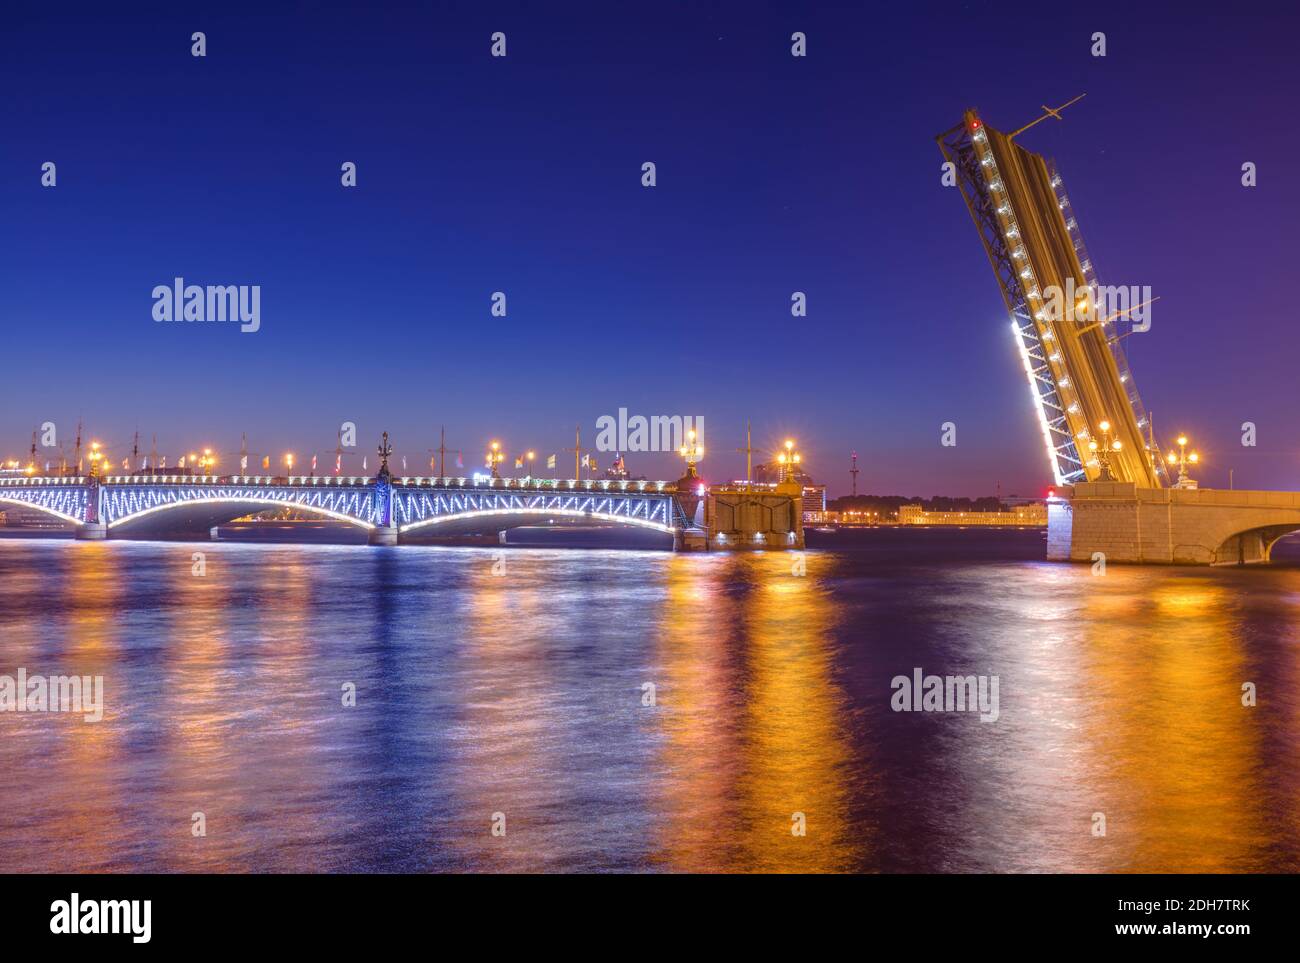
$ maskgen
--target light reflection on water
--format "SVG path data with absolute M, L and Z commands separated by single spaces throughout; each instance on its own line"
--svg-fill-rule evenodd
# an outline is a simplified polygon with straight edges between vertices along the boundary
M 526 549 L 505 552 L 505 575 L 494 574 L 496 552 L 459 548 L 0 541 L 0 672 L 103 674 L 107 706 L 103 723 L 55 714 L 0 713 L 0 871 L 674 870 L 679 871 L 1220 871 L 1300 869 L 1300 568 L 1258 571 L 1110 567 L 1106 576 L 1036 561 L 1037 533 L 952 533 L 906 542 L 912 533 L 868 533 L 807 554 L 807 576 L 794 576 L 788 554 L 715 555 Z M 891 677 L 924 672 L 999 676 L 1000 720 L 986 725 L 975 714 L 891 712 Z M 1256 683 L 1260 706 L 1241 707 L 1241 684 Z M 207 837 L 191 836 L 192 813 L 205 813 Z M 357 708 L 341 706 L 343 684 L 357 685 Z M 193 551 L 206 553 L 206 576 L 191 575 Z M 1106 837 L 1091 835 L 1093 813 L 1106 814 Z M 506 837 L 490 835 L 495 812 L 505 813 Z M 790 833 L 794 812 L 807 818 L 806 837 Z M 645 682 L 654 683 L 657 706 L 642 706 Z

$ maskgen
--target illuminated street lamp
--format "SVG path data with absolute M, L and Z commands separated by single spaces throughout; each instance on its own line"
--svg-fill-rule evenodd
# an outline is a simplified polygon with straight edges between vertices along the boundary
M 1110 455 L 1122 449 L 1122 441 L 1111 436 L 1111 424 L 1106 420 L 1102 420 L 1098 426 L 1103 438 L 1100 446 L 1095 438 L 1089 442 L 1089 449 L 1096 453 L 1100 466 L 1099 481 L 1114 481 L 1115 478 L 1111 470 Z
M 795 442 L 788 438 L 784 443 L 784 450 L 778 454 L 778 463 L 782 466 L 781 473 L 781 481 L 793 483 L 795 479 L 796 466 L 801 462 L 801 455 L 794 450 Z
M 500 478 L 499 466 L 505 458 L 505 454 L 501 450 L 499 442 L 494 440 L 490 445 L 490 449 L 487 454 L 487 466 L 491 468 L 491 477 L 494 479 Z
M 533 464 L 535 457 L 535 451 L 530 450 L 526 453 L 527 467 L 527 473 L 530 478 L 533 476 Z
M 90 466 L 90 473 L 91 477 L 98 477 L 101 460 L 106 466 L 107 462 L 106 456 L 100 449 L 100 443 L 92 441 L 91 450 L 89 454 Z
M 1185 435 L 1180 434 L 1177 440 L 1179 454 L 1169 453 L 1167 459 L 1170 465 L 1176 465 L 1180 468 L 1176 488 L 1197 488 L 1197 482 L 1188 475 L 1187 468 L 1189 464 L 1194 465 L 1199 462 L 1199 455 L 1194 451 L 1189 454 L 1186 450 L 1188 440 Z
M 696 464 L 704 455 L 704 447 L 697 440 L 697 433 L 695 429 L 690 429 L 687 433 L 687 444 L 679 448 L 679 454 L 686 461 L 687 469 L 685 478 L 693 479 L 699 477 Z
M 289 452 L 284 456 L 284 460 L 287 467 L 287 476 L 291 476 L 293 467 L 294 457 L 293 453 Z

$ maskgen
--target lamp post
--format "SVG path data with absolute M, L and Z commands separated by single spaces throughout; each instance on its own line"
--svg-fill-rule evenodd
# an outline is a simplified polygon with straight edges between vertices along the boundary
M 500 449 L 500 442 L 493 440 L 490 445 L 490 448 L 487 454 L 487 463 L 491 470 L 491 476 L 494 480 L 500 478 L 499 466 L 505 457 L 504 453 Z
M 90 476 L 98 479 L 99 475 L 101 462 L 106 463 L 106 457 L 100 449 L 100 444 L 92 441 L 91 450 L 89 454 L 90 468 Z
M 679 448 L 679 454 L 686 461 L 687 469 L 685 478 L 694 479 L 699 477 L 696 464 L 704 455 L 704 447 L 698 443 L 696 430 L 692 429 L 687 432 L 687 444 Z
M 290 452 L 285 454 L 284 459 L 287 466 L 287 477 L 291 477 L 294 459 L 294 455 Z
M 526 453 L 527 467 L 527 473 L 530 480 L 533 476 L 533 464 L 535 457 L 535 451 L 530 450 Z
M 1114 481 L 1115 478 L 1111 470 L 1110 455 L 1122 449 L 1122 441 L 1111 436 L 1111 424 L 1106 420 L 1102 420 L 1098 426 L 1102 436 L 1102 441 L 1100 445 L 1095 438 L 1089 442 L 1089 449 L 1097 454 L 1100 466 L 1099 481 Z
M 1187 468 L 1189 464 L 1194 465 L 1199 462 L 1199 455 L 1194 451 L 1189 454 L 1186 450 L 1189 439 L 1181 433 L 1177 439 L 1179 454 L 1169 453 L 1167 459 L 1170 465 L 1178 465 L 1179 473 L 1176 488 L 1197 488 L 1197 482 L 1188 475 Z
M 784 443 L 784 450 L 778 454 L 778 462 L 781 466 L 781 483 L 795 483 L 796 466 L 801 462 L 801 455 L 795 450 L 795 442 L 791 439 L 787 439 Z

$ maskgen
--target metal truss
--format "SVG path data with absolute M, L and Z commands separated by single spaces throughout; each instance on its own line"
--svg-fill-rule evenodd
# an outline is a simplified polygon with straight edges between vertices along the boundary
M 376 524 L 373 487 L 310 487 L 227 484 L 193 485 L 126 484 L 101 487 L 100 518 L 111 527 L 147 514 L 190 504 L 219 503 L 251 503 L 273 507 L 294 507 L 317 512 L 370 527 Z
M 1128 326 L 1130 330 L 1121 336 L 1117 331 L 1106 338 L 1119 373 L 1119 378 L 1134 414 L 1137 427 L 1149 435 L 1148 446 L 1157 475 L 1167 482 L 1168 478 L 1164 459 L 1151 431 L 1150 418 L 1142 402 L 1129 366 L 1121 339 L 1131 333 L 1131 318 L 1116 318 L 1116 328 Z M 1047 167 L 1051 177 L 1051 184 L 1064 219 L 1066 228 L 1080 264 L 1086 284 L 1095 292 L 1100 286 L 1094 265 L 1084 242 L 1061 176 L 1053 160 L 1047 160 Z
M 0 504 L 7 503 L 25 505 L 71 522 L 80 522 L 85 519 L 88 496 L 87 489 L 81 485 L 58 485 L 42 486 L 28 484 L 20 486 L 3 485 L 0 489 Z
M 83 479 L 28 478 L 0 483 L 0 502 L 27 505 L 73 522 L 85 522 L 92 492 L 97 499 L 99 519 L 113 528 L 147 515 L 191 505 L 220 504 L 299 508 L 371 528 L 383 524 L 378 484 L 360 479 L 344 484 L 315 481 L 299 484 L 276 484 L 260 478 L 196 481 L 132 481 L 122 476 L 92 486 Z M 403 530 L 483 515 L 582 516 L 616 523 L 638 525 L 668 532 L 689 528 L 689 522 L 674 492 L 662 484 L 606 488 L 604 484 L 584 490 L 480 489 L 459 484 L 427 486 L 411 483 L 385 487 L 392 500 L 392 521 Z
M 1061 486 L 1085 480 L 1086 475 L 1052 367 L 1051 353 L 1045 349 L 1043 336 L 1030 308 L 1029 296 L 1040 297 L 1030 270 L 1029 292 L 1021 282 L 1028 265 L 1017 267 L 1017 255 L 1005 239 L 1018 237 L 1015 215 L 1007 198 L 997 202 L 989 185 L 997 183 L 996 166 L 981 123 L 968 121 L 939 136 L 938 143 L 946 159 L 954 165 L 959 189 L 972 217 L 1002 292 L 1035 404 L 1056 483 Z
M 671 493 L 623 492 L 521 492 L 505 490 L 465 490 L 459 489 L 407 490 L 394 488 L 394 520 L 403 531 L 453 520 L 489 515 L 534 514 L 541 516 L 588 516 L 603 520 L 635 524 L 669 531 L 686 527 L 685 515 L 675 497 Z

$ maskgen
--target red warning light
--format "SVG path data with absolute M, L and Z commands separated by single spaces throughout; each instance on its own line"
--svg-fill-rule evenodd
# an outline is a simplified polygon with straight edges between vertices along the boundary
M 972 131 L 978 130 L 981 126 L 981 121 L 977 119 L 973 119 L 970 126 Z

